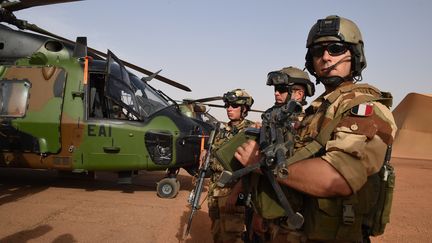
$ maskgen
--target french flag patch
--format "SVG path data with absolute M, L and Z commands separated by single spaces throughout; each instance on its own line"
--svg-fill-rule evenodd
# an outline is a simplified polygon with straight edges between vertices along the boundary
M 363 103 L 365 104 L 360 104 L 351 108 L 351 112 L 353 115 L 362 116 L 371 116 L 373 113 L 373 104 L 371 103 Z

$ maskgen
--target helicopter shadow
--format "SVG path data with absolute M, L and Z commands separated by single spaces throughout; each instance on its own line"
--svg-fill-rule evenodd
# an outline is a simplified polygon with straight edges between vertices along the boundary
M 156 195 L 156 183 L 164 177 L 166 173 L 162 171 L 141 171 L 132 178 L 132 184 L 117 184 L 117 174 L 113 172 L 96 172 L 93 177 L 91 174 L 87 175 L 82 175 L 64 174 L 54 170 L 43 170 L 7 168 L 0 168 L 0 205 L 20 200 L 41 192 L 51 187 L 67 188 L 76 189 L 81 189 L 90 192 L 103 190 L 108 191 L 118 191 L 124 193 L 131 193 L 143 191 L 154 191 Z M 177 177 L 181 184 L 181 190 L 192 190 L 191 176 L 179 174 Z
M 30 229 L 20 231 L 4 237 L 0 239 L 0 242 L 26 243 L 30 241 L 38 238 L 44 235 L 52 230 L 53 228 L 52 226 L 44 224 L 45 225 L 40 225 Z M 53 243 L 70 243 L 77 242 L 77 240 L 70 234 L 62 234 L 55 238 L 52 242 Z
M 211 235 L 211 222 L 207 211 L 203 211 L 199 210 L 195 212 L 191 226 L 190 230 L 189 235 L 185 237 L 185 233 L 190 213 L 190 210 L 186 210 L 180 218 L 180 228 L 176 236 L 179 243 L 197 243 L 195 242 L 204 243 L 209 243 L 213 242 Z

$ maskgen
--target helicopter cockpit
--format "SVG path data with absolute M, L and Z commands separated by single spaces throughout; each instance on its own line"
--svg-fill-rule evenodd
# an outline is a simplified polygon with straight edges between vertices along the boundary
M 88 114 L 89 118 L 104 118 L 113 119 L 136 120 L 145 120 L 153 114 L 171 104 L 165 99 L 153 88 L 133 74 L 128 72 L 122 64 L 115 56 L 112 52 L 108 53 L 108 60 L 105 67 L 97 60 L 93 61 L 90 69 L 89 88 L 89 110 Z

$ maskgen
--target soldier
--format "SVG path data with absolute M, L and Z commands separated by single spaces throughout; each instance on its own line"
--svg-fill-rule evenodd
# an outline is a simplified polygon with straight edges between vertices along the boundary
M 210 178 L 208 198 L 209 215 L 212 222 L 211 230 L 214 242 L 243 242 L 242 238 L 245 230 L 245 206 L 235 205 L 240 195 L 241 196 L 242 187 L 240 181 L 224 187 L 219 187 L 216 183 L 220 175 L 225 168 L 213 155 L 212 157 L 210 166 L 212 173 Z M 245 119 L 254 101 L 252 97 L 243 89 L 236 89 L 222 95 L 229 121 L 225 127 L 218 133 L 215 139 L 213 152 L 215 151 L 235 135 L 248 127 L 255 124 L 251 121 Z
M 277 178 L 280 183 L 305 194 L 301 212 L 304 216 L 304 225 L 299 229 L 287 228 L 280 225 L 283 229 L 272 240 L 278 242 L 369 242 L 369 236 L 382 234 L 388 220 L 391 201 L 391 195 L 378 188 L 383 185 L 388 188 L 393 188 L 394 177 L 389 179 L 386 168 L 388 164 L 388 151 L 391 146 L 397 129 L 392 114 L 389 110 L 391 95 L 366 84 L 358 84 L 362 79 L 361 71 L 366 67 L 363 41 L 360 31 L 355 23 L 348 19 L 336 16 L 329 16 L 324 19 L 319 19 L 310 31 L 307 40 L 306 67 L 311 74 L 316 77 L 317 83 L 323 83 L 325 90 L 306 110 L 306 115 L 299 129 L 299 134 L 294 155 L 286 160 L 288 178 Z M 235 156 L 243 165 L 256 164 L 260 159 L 259 148 L 256 142 L 250 140 L 237 149 Z M 378 221 L 376 215 L 383 214 Z M 390 203 L 384 199 L 390 199 Z
M 291 99 L 303 105 L 307 105 L 306 98 L 314 95 L 315 89 L 314 84 L 310 81 L 309 76 L 306 71 L 290 66 L 277 71 L 268 72 L 266 85 L 274 86 L 274 91 L 275 105 L 267 110 L 266 113 L 269 113 L 287 103 Z M 265 241 L 265 239 L 269 239 L 273 233 L 273 219 L 264 218 L 258 213 L 262 211 L 263 203 L 253 203 L 255 212 L 250 223 L 255 230 L 251 241 Z M 293 136 L 301 121 L 304 116 L 304 111 L 291 116 L 290 119 L 294 130 L 290 127 L 286 127 L 282 130 L 285 143 L 293 140 Z M 254 193 L 260 190 L 257 184 L 264 184 L 266 179 L 264 177 L 254 174 L 248 178 L 251 188 L 252 198 L 257 197 Z M 291 190 L 287 196 L 297 206 L 301 204 L 302 200 L 302 194 Z M 285 193 L 288 194 L 287 189 Z
M 311 82 L 307 73 L 295 67 L 290 66 L 284 68 L 279 71 L 275 71 L 271 72 L 267 75 L 267 85 L 274 85 L 275 106 L 279 106 L 285 104 L 287 101 L 287 97 L 298 102 L 303 106 L 307 104 L 306 97 L 312 97 L 315 92 L 315 85 Z M 296 117 L 292 119 L 294 128 L 298 128 L 299 122 L 304 118 L 304 111 L 300 114 L 296 115 Z
M 273 85 L 274 87 L 275 105 L 279 105 L 284 104 L 287 100 L 287 98 L 291 98 L 291 99 L 301 103 L 302 105 L 306 105 L 306 96 L 313 97 L 315 90 L 315 86 L 310 80 L 308 74 L 300 69 L 290 66 L 291 67 L 286 67 L 278 71 L 274 71 L 267 74 L 267 82 L 266 84 L 270 86 Z

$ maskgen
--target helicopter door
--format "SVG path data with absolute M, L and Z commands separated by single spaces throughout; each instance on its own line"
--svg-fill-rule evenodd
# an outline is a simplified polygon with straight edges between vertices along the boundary
M 129 74 L 126 69 L 123 65 L 121 61 L 110 51 L 108 51 L 108 56 L 107 60 L 105 89 L 106 95 L 110 100 L 109 105 L 112 113 L 110 117 L 113 118 L 117 118 L 119 115 L 115 112 L 119 113 L 121 112 L 130 120 L 137 120 L 142 119 L 138 111 L 138 107 L 134 90 L 129 77 Z
M 140 167 L 144 169 L 147 164 L 147 158 L 142 156 L 142 150 L 145 146 L 144 141 L 144 132 L 142 128 L 142 123 L 136 120 L 142 119 L 136 111 L 137 102 L 131 85 L 128 72 L 117 58 L 109 51 L 105 73 L 98 72 L 90 73 L 89 85 L 87 88 L 87 107 L 88 117 L 86 131 L 86 139 L 82 145 L 83 157 L 83 163 L 88 163 L 82 167 L 91 170 L 113 170 L 117 171 L 135 169 Z

